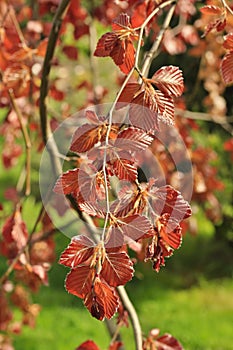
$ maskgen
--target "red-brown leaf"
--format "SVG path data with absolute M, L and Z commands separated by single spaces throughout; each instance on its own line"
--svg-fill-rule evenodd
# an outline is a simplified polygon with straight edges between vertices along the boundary
M 118 101 L 116 101 L 120 104 L 116 107 L 120 108 L 126 105 L 132 101 L 136 93 L 140 88 L 140 84 L 136 83 L 127 83 L 125 87 L 118 99 Z
M 183 219 L 188 218 L 191 214 L 191 209 L 189 203 L 185 201 L 181 193 L 169 185 L 156 188 L 152 189 L 150 193 L 152 198 L 152 205 L 153 209 L 157 215 L 161 215 L 167 212 L 172 218 L 178 222 L 182 221 Z
M 132 104 L 130 107 L 129 116 L 130 121 L 131 123 L 134 127 L 138 127 L 146 131 L 151 131 L 149 130 L 154 129 L 158 130 L 158 114 L 155 108 L 148 103 L 145 98 L 145 93 L 146 92 L 142 91 L 133 99 Z
M 15 244 L 15 249 L 19 250 L 25 246 L 27 242 L 28 236 L 28 231 L 25 223 L 22 218 L 20 209 L 17 208 L 14 214 L 7 219 L 2 229 L 2 234 L 6 243 L 9 247 L 10 250 L 11 246 L 11 243 Z
M 125 41 L 121 40 L 117 40 L 115 44 L 113 49 L 111 50 L 110 55 L 113 60 L 115 63 L 115 64 L 119 66 L 123 64 L 125 59 L 125 52 L 126 50 L 125 45 Z
M 100 57 L 104 57 L 109 56 L 115 45 L 118 39 L 118 37 L 116 33 L 112 32 L 108 32 L 101 37 L 98 42 L 97 45 L 96 49 L 94 53 L 94 56 Z
M 178 249 L 181 245 L 182 241 L 181 227 L 180 226 L 176 221 L 171 218 L 169 214 L 163 214 L 156 222 L 159 235 L 164 241 L 167 244 L 174 249 Z
M 126 13 L 120 13 L 118 17 L 113 20 L 112 26 L 112 30 L 114 31 L 118 31 L 124 29 L 130 28 L 131 27 L 130 18 Z
M 163 67 L 162 67 L 155 73 L 151 79 L 152 81 L 157 87 L 159 89 L 166 95 L 174 96 L 178 97 L 179 96 L 183 93 L 184 87 L 183 77 L 182 72 L 178 67 L 174 66 L 165 66 Z
M 211 22 L 206 26 L 205 31 L 203 35 L 203 37 L 207 35 L 208 33 L 214 29 L 215 29 L 219 32 L 223 30 L 224 30 L 224 29 L 226 25 L 226 19 L 225 17 L 223 18 L 219 18 L 214 21 Z
M 136 151 L 140 151 L 144 150 L 150 145 L 153 140 L 153 137 L 141 129 L 132 127 L 128 127 L 119 133 L 117 138 L 115 141 L 114 146 L 119 148 L 119 149 L 127 151 L 129 150 L 133 152 Z
M 76 195 L 78 194 L 79 190 L 79 173 L 80 169 L 79 168 L 75 168 L 77 169 L 70 170 L 62 174 L 57 181 L 54 187 L 53 191 L 57 193 L 66 195 L 69 194 L 73 193 Z
M 70 293 L 77 296 L 78 297 L 84 299 L 88 293 L 90 293 L 92 287 L 92 283 L 95 272 L 93 268 L 92 270 L 89 266 L 79 266 L 76 268 L 71 270 L 68 274 L 66 278 L 65 287 L 66 285 L 66 290 Z
M 223 45 L 225 49 L 229 50 L 233 50 L 233 33 L 230 33 L 224 37 L 224 43 Z
M 221 65 L 221 73 L 224 81 L 226 85 L 231 85 L 233 82 L 233 51 L 230 51 L 230 52 L 226 54 L 222 60 Z
M 91 202 L 83 201 L 83 202 L 79 204 L 80 209 L 86 213 L 87 214 L 92 216 L 96 216 L 100 218 L 104 218 L 106 214 L 104 213 L 106 212 L 105 208 L 98 204 L 99 203 Z
M 92 315 L 94 317 L 102 321 L 105 317 L 109 319 L 115 314 L 119 306 L 119 299 L 115 292 L 115 290 L 103 281 L 102 281 L 98 278 L 96 278 L 94 285 L 91 291 L 87 296 L 84 301 L 85 304 L 88 309 Z
M 119 66 L 121 70 L 124 74 L 128 74 L 131 70 L 133 68 L 135 61 L 135 49 L 131 40 L 126 40 L 125 43 L 125 51 L 124 58 L 123 62 Z
M 134 163 L 133 161 L 126 159 L 119 158 L 114 161 L 112 165 L 112 169 L 115 175 L 121 180 L 135 181 L 137 178 L 137 168 L 133 165 Z
M 222 13 L 222 9 L 218 6 L 212 5 L 209 5 L 205 6 L 201 8 L 200 7 L 200 11 L 204 14 L 213 15 L 220 15 Z
M 79 153 L 85 152 L 93 148 L 95 144 L 99 141 L 99 136 L 98 131 L 100 127 L 101 126 L 97 126 L 88 124 L 84 124 L 76 130 L 73 136 L 72 142 L 71 145 L 70 150 L 74 152 Z
M 120 225 L 120 227 L 124 235 L 129 238 L 135 240 L 137 240 L 144 235 L 149 231 L 151 227 L 151 223 L 147 217 L 136 214 L 135 214 L 118 220 L 118 225 Z
M 126 252 L 122 251 L 119 251 L 115 252 L 106 252 L 105 259 L 102 268 L 101 272 L 101 276 L 110 286 L 115 287 L 121 285 L 125 285 L 128 281 L 132 279 L 134 270 L 132 262 Z
M 108 349 L 109 350 L 120 350 L 122 348 L 123 344 L 122 342 L 118 341 L 114 341 L 114 343 L 111 343 Z
M 78 350 L 100 350 L 98 346 L 92 341 L 90 340 L 88 340 L 83 343 L 77 348 L 75 349 Z
M 67 57 L 72 60 L 77 60 L 78 58 L 78 52 L 77 48 L 71 45 L 65 45 L 62 50 Z
M 159 120 L 166 124 L 171 125 L 175 124 L 174 123 L 174 103 L 172 97 L 170 97 L 166 95 L 164 95 L 164 93 L 158 90 L 155 90 L 154 98 L 157 104 L 157 111 Z
M 83 343 L 77 348 L 75 349 L 78 350 L 100 350 L 98 346 L 92 341 L 90 340 L 88 340 Z
M 156 349 L 159 350 L 184 350 L 183 346 L 179 343 L 177 339 L 175 338 L 170 334 L 164 334 L 164 335 L 155 340 Z
M 84 262 L 90 258 L 94 251 L 94 247 L 95 245 L 93 241 L 87 237 L 83 235 L 79 235 L 81 236 L 76 236 L 72 238 L 71 242 L 69 245 L 61 255 L 60 258 L 59 263 L 69 267 L 71 268 L 75 268 L 79 265 L 84 263 Z

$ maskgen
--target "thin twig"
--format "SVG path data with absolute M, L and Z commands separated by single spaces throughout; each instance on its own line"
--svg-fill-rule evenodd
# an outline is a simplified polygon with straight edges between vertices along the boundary
M 142 65 L 142 69 L 141 72 L 144 77 L 147 77 L 148 75 L 149 69 L 151 65 L 152 61 L 156 56 L 158 54 L 158 50 L 162 40 L 165 32 L 168 28 L 170 24 L 171 20 L 173 16 L 176 5 L 175 3 L 173 6 L 171 6 L 168 12 L 162 27 L 155 40 L 150 50 L 146 54 Z
M 228 10 L 231 15 L 233 15 L 233 11 L 227 3 L 226 0 L 221 0 L 222 3 L 224 7 Z
M 158 6 L 147 18 L 141 26 L 139 35 L 138 44 L 135 57 L 135 65 L 136 69 L 138 67 L 139 57 L 141 46 L 143 35 L 145 29 L 147 25 L 151 20 L 159 11 L 165 7 L 170 6 L 168 5 L 176 4 L 177 0 L 169 0 L 171 1 L 167 1 Z
M 23 117 L 21 112 L 15 100 L 14 94 L 13 90 L 9 90 L 8 92 L 11 103 L 16 114 L 18 118 L 22 132 L 26 149 L 26 167 L 25 165 L 26 171 L 26 180 L 25 195 L 27 196 L 30 194 L 31 190 L 30 178 L 31 176 L 31 142 L 28 130 L 23 121 Z
M 27 45 L 23 34 L 19 25 L 18 21 L 16 17 L 15 12 L 13 8 L 9 2 L 7 1 L 9 8 L 9 14 L 12 21 L 14 25 L 20 40 L 23 47 L 26 48 L 27 48 Z
M 233 135 L 233 128 L 230 122 L 233 122 L 233 116 L 225 117 L 227 116 L 218 116 L 207 113 L 197 112 L 195 112 L 187 110 L 176 109 L 176 114 L 185 118 L 194 120 L 198 120 L 212 122 L 218 124 L 228 132 L 232 137 Z

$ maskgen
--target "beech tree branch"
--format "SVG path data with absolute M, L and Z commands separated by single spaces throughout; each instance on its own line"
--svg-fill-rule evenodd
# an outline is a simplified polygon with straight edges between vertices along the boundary
M 174 3 L 170 8 L 167 14 L 164 22 L 162 27 L 155 40 L 151 48 L 146 54 L 143 61 L 142 68 L 141 72 L 143 76 L 147 77 L 148 75 L 149 69 L 153 60 L 157 55 L 158 53 L 159 47 L 163 38 L 165 32 L 168 28 L 170 24 L 171 20 L 173 16 L 176 5 L 176 3 Z
M 49 76 L 51 68 L 51 64 L 59 34 L 62 22 L 62 18 L 63 19 L 68 8 L 70 0 L 61 0 L 60 4 L 54 17 L 52 28 L 49 36 L 47 49 L 43 65 L 42 74 L 41 84 L 40 89 L 40 100 L 39 104 L 41 128 L 44 144 L 46 144 L 48 139 L 48 132 L 49 130 L 47 114 L 46 98 L 48 94 L 49 82 Z
M 211 113 L 195 112 L 187 110 L 176 109 L 176 114 L 177 114 L 183 118 L 187 118 L 188 119 L 205 121 L 212 122 L 218 124 L 223 128 L 232 136 L 233 136 L 233 128 L 231 124 L 229 123 L 233 122 L 233 116 L 228 116 L 230 117 L 224 116 L 220 116 L 209 114 Z
M 135 345 L 135 349 L 138 350 L 142 350 L 142 333 L 140 324 L 138 316 L 136 311 L 131 301 L 130 300 L 128 295 L 124 287 L 125 286 L 118 286 L 117 289 L 123 305 L 128 312 L 132 325 L 134 333 Z

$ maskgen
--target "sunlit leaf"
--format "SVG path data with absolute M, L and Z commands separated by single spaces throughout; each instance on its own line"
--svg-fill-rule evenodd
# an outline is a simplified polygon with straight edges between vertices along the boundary
M 157 87 L 160 90 L 165 94 L 178 97 L 179 96 L 183 93 L 184 87 L 183 77 L 182 72 L 178 67 L 174 66 L 163 66 L 165 67 L 161 67 L 152 77 L 151 80 Z
M 102 321 L 105 317 L 109 319 L 115 314 L 119 306 L 119 299 L 115 292 L 115 290 L 106 283 L 98 278 L 96 278 L 94 285 L 89 293 L 86 297 L 84 301 L 85 305 L 88 309 L 92 315 L 94 317 Z
M 224 38 L 224 42 L 223 45 L 225 49 L 229 50 L 233 50 L 233 33 L 231 33 L 227 34 Z
M 101 127 L 102 126 L 97 126 L 88 124 L 84 124 L 77 129 L 74 134 L 73 137 L 71 145 L 70 150 L 77 153 L 82 153 L 87 151 L 93 148 L 95 144 L 99 141 L 99 134 L 98 132 Z
M 150 192 L 152 199 L 152 205 L 153 209 L 157 215 L 161 215 L 167 213 L 174 219 L 178 222 L 184 219 L 189 217 L 191 214 L 191 209 L 189 204 L 183 197 L 180 192 L 175 189 L 169 185 L 165 186 L 158 188 L 153 188 Z
M 222 9 L 218 6 L 212 5 L 206 5 L 208 6 L 203 6 L 200 10 L 203 14 L 214 15 L 220 15 L 222 13 Z
M 134 163 L 133 161 L 126 159 L 119 158 L 114 161 L 112 165 L 115 175 L 121 180 L 135 181 L 137 178 L 137 168 L 133 165 Z
M 153 140 L 153 137 L 141 129 L 132 127 L 128 127 L 119 133 L 117 138 L 114 143 L 115 147 L 119 147 L 120 149 L 128 151 L 129 150 L 133 152 L 134 151 L 140 151 L 144 150 L 150 145 Z
M 171 218 L 169 214 L 164 214 L 156 220 L 157 227 L 159 235 L 164 241 L 167 244 L 174 249 L 178 249 L 181 245 L 182 241 L 181 227 L 180 226 L 176 221 Z
M 110 286 L 115 287 L 121 285 L 125 285 L 128 281 L 132 279 L 134 270 L 132 262 L 126 252 L 122 251 L 118 251 L 114 252 L 106 252 L 105 257 L 105 259 L 102 268 L 101 275 Z
M 74 268 L 83 263 L 90 258 L 94 251 L 94 247 L 95 245 L 93 241 L 87 237 L 83 235 L 79 235 L 72 238 L 71 242 L 69 245 L 61 255 L 60 258 L 59 263 L 69 267 Z
M 93 278 L 95 273 L 94 269 L 92 269 L 88 266 L 79 266 L 76 268 L 71 270 L 67 275 L 65 285 L 68 292 L 80 298 L 85 298 L 87 294 L 91 292 Z
M 233 51 L 230 51 L 230 52 L 226 54 L 222 60 L 221 65 L 221 73 L 224 81 L 226 85 L 231 85 L 233 82 Z

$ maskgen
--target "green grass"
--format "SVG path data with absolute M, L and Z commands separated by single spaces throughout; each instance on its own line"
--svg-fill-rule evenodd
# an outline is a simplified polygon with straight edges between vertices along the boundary
M 169 332 L 179 339 L 186 350 L 232 350 L 233 301 L 232 297 L 233 287 L 233 282 L 230 277 L 231 271 L 230 248 L 224 247 L 201 235 L 195 238 L 187 236 L 181 249 L 171 258 L 167 262 L 167 267 L 162 269 L 159 274 L 152 271 L 149 264 L 138 263 L 135 267 L 136 271 L 136 276 L 127 286 L 130 297 L 133 301 L 138 312 L 142 327 L 145 335 L 153 328 L 160 328 L 162 333 Z M 35 329 L 24 327 L 22 334 L 15 337 L 15 350 L 45 350 L 49 348 L 59 350 L 73 350 L 82 342 L 88 339 L 93 339 L 103 349 L 107 349 L 109 337 L 104 324 L 92 318 L 79 299 L 67 293 L 64 288 L 64 279 L 67 272 L 66 268 L 54 263 L 50 273 L 50 288 L 43 287 L 39 293 L 33 296 L 35 302 L 42 305 L 42 309 L 37 321 L 37 325 Z M 132 329 L 123 328 L 122 334 L 129 350 L 134 350 L 132 334 Z M 67 245 L 68 241 L 66 237 L 58 235 L 58 248 L 59 253 Z M 213 270 L 213 260 L 217 261 Z M 15 315 L 19 317 L 18 310 Z

